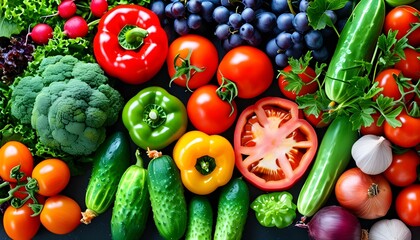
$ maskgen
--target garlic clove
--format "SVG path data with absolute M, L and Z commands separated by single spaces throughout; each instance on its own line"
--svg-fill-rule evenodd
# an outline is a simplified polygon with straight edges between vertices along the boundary
M 385 171 L 390 165 L 392 161 L 392 152 L 391 143 L 386 139 L 382 136 L 370 135 L 365 135 L 361 137 L 353 144 L 351 152 L 352 156 L 355 161 L 356 165 L 366 174 L 374 175 L 379 174 Z

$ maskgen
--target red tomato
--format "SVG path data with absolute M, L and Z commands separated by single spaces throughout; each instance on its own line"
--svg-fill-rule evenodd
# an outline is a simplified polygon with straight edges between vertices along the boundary
M 217 134 L 221 133 L 225 131 L 230 127 L 231 127 L 235 120 L 237 115 L 237 110 L 235 102 L 232 102 L 232 107 L 229 102 L 220 98 L 217 91 L 218 87 L 214 85 L 205 85 L 195 90 L 190 97 L 187 103 L 187 110 L 188 116 L 191 122 L 195 128 L 208 134 Z
M 383 124 L 380 126 L 377 125 L 378 118 L 381 116 L 380 113 L 377 112 L 371 115 L 374 121 L 370 126 L 362 126 L 360 129 L 361 134 L 364 135 L 370 135 L 368 134 L 379 136 L 383 136 L 384 134 L 384 124 Z
M 31 173 L 33 169 L 34 162 L 33 157 L 29 149 L 23 144 L 19 142 L 15 141 L 9 141 L 3 145 L 0 149 L 0 176 L 3 180 L 11 182 L 16 182 L 16 179 L 10 177 L 10 173 L 13 167 L 20 165 L 20 171 L 24 173 L 23 179 L 26 179 L 27 176 L 31 176 Z
M 41 212 L 40 217 L 41 222 L 44 227 L 51 232 L 57 234 L 65 234 L 69 233 L 78 227 L 82 217 L 81 213 L 81 209 L 77 202 L 71 198 L 63 195 L 56 195 L 48 198 L 45 202 L 44 206 Z
M 311 125 L 317 128 L 321 128 L 325 127 L 329 125 L 329 122 L 326 122 L 322 120 L 322 114 L 324 113 L 320 113 L 317 117 L 313 114 L 308 114 L 304 112 L 305 119 L 309 122 L 311 123 Z
M 396 100 L 401 99 L 402 95 L 398 86 L 400 80 L 398 79 L 402 77 L 400 70 L 396 69 L 386 69 L 381 72 L 376 76 L 375 81 L 379 83 L 378 86 L 379 87 L 384 89 L 379 93 Z M 414 97 L 414 93 L 411 93 L 404 96 L 404 102 L 408 102 L 410 100 Z M 410 87 L 409 88 L 405 87 L 404 89 L 406 93 L 407 92 L 413 90 L 413 89 L 414 88 Z M 411 84 L 411 81 L 410 80 L 407 82 Z M 374 99 L 378 98 L 374 95 Z
M 314 93 L 318 88 L 318 84 L 316 81 L 312 82 L 316 76 L 315 72 L 312 68 L 308 66 L 305 70 L 305 72 L 300 74 L 298 74 L 298 76 L 304 84 L 300 89 L 298 88 L 297 90 L 294 88 L 291 90 L 286 89 L 289 84 L 290 81 L 294 80 L 289 78 L 282 74 L 280 75 L 278 79 L 278 83 L 280 90 L 285 97 L 289 99 L 294 100 L 296 99 L 296 96 L 301 96 L 310 93 Z M 290 74 L 292 67 L 289 65 L 282 70 Z
M 39 216 L 30 216 L 35 212 L 27 205 L 29 204 L 24 204 L 23 206 L 17 209 L 11 206 L 8 207 L 5 212 L 3 218 L 3 226 L 6 233 L 11 239 L 18 240 L 25 240 L 32 239 L 37 233 L 39 229 L 41 224 Z
M 208 83 L 214 76 L 218 66 L 218 53 L 216 48 L 211 41 L 206 38 L 199 35 L 191 34 L 187 34 L 177 38 L 170 44 L 168 54 L 166 60 L 169 75 L 177 85 L 189 88 L 190 89 L 195 89 Z
M 61 160 L 57 159 L 45 159 L 39 163 L 35 166 L 32 172 L 32 178 L 37 179 L 39 189 L 38 193 L 44 196 L 52 196 L 56 195 L 62 191 L 67 185 L 70 180 L 70 170 L 66 163 Z
M 408 225 L 415 227 L 420 226 L 420 184 L 413 184 L 409 186 L 402 189 L 398 194 L 395 202 L 396 210 L 397 214 L 402 221 Z
M 409 48 L 405 48 L 404 51 L 405 55 L 405 59 L 402 59 L 394 65 L 394 68 L 401 70 L 404 76 L 410 78 L 414 81 L 416 81 L 420 79 L 420 53 L 413 49 Z
M 405 5 L 401 5 L 403 6 L 398 6 L 392 9 L 386 16 L 384 26 L 384 32 L 387 33 L 390 29 L 394 30 L 398 30 L 397 39 L 402 38 L 411 28 L 411 24 L 419 22 L 418 14 L 420 14 L 420 11 L 415 8 L 411 6 Z M 413 32 L 409 35 L 407 37 L 409 41 L 410 45 L 415 47 L 420 46 L 420 29 L 418 28 Z
M 227 52 L 221 61 L 218 68 L 217 75 L 218 83 L 221 84 L 224 79 L 230 80 L 236 84 L 238 91 L 238 97 L 247 99 L 255 97 L 261 94 L 269 88 L 274 78 L 274 71 L 269 57 L 262 51 L 257 48 L 250 46 L 239 46 Z
M 420 143 L 420 118 L 415 118 L 409 115 L 403 110 L 396 118 L 398 120 L 402 123 L 403 126 L 394 128 L 386 122 L 384 124 L 384 129 L 385 137 L 394 144 L 395 144 L 401 147 L 408 148 L 414 147 Z
M 391 164 L 384 173 L 384 175 L 388 180 L 392 184 L 396 186 L 403 187 L 407 186 L 413 183 L 417 180 L 417 169 L 420 164 L 420 156 L 414 150 L 410 149 L 405 152 L 400 154 L 393 153 L 393 156 Z
M 266 97 L 256 102 L 255 104 L 248 107 L 242 112 L 238 119 L 234 133 L 234 145 L 236 166 L 243 176 L 247 180 L 259 189 L 266 191 L 276 191 L 288 189 L 301 178 L 312 161 L 317 150 L 318 144 L 317 136 L 313 127 L 305 120 L 298 117 L 299 112 L 297 104 L 289 100 L 275 97 Z

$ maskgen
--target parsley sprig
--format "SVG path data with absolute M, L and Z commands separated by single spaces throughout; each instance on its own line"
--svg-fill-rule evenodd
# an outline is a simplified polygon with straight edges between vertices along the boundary
M 400 60 L 405 58 L 404 49 L 410 46 L 406 37 L 396 40 L 396 31 L 389 31 L 387 35 L 383 34 L 379 37 L 374 55 L 371 62 L 362 61 L 357 63 L 362 69 L 362 73 L 350 80 L 348 91 L 352 93 L 346 100 L 338 104 L 332 101 L 327 97 L 321 81 L 317 80 L 319 84 L 319 90 L 314 93 L 296 97 L 296 101 L 301 109 L 308 115 L 313 114 L 315 117 L 322 116 L 322 121 L 328 122 L 340 115 L 344 115 L 348 116 L 352 125 L 354 130 L 358 130 L 363 126 L 370 126 L 374 121 L 372 114 L 379 112 L 380 116 L 377 123 L 379 127 L 385 121 L 393 127 L 398 127 L 402 125 L 400 121 L 396 118 L 403 110 L 407 111 L 411 115 L 416 117 L 420 115 L 419 108 L 414 100 L 409 107 L 404 102 L 404 97 L 408 94 L 414 93 L 420 96 L 419 81 L 415 84 L 411 84 L 410 79 L 402 76 L 394 76 L 402 96 L 400 99 L 394 99 L 381 94 L 382 88 L 378 87 L 378 83 L 374 81 L 377 73 L 392 66 Z M 287 75 L 296 75 L 294 76 L 286 76 L 291 80 L 292 86 L 298 86 L 298 81 L 297 74 L 309 65 L 311 58 L 306 54 L 303 59 L 297 60 L 290 59 L 289 63 L 293 70 Z M 326 74 L 324 70 L 326 63 L 316 67 L 317 79 Z M 414 89 L 409 91 L 405 89 Z

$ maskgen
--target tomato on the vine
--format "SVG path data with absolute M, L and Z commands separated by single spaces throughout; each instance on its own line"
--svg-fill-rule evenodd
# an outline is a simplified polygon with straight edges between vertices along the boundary
M 404 109 L 396 118 L 398 120 L 402 123 L 402 126 L 393 128 L 388 122 L 384 121 L 384 129 L 385 137 L 394 144 L 405 148 L 409 148 L 417 146 L 420 142 L 420 118 L 416 118 L 409 115 L 407 113 Z
M 420 11 L 415 8 L 411 6 L 405 5 L 401 5 L 403 6 L 398 6 L 390 10 L 386 16 L 384 26 L 384 30 L 387 34 L 390 29 L 394 30 L 398 30 L 397 39 L 401 39 L 411 28 L 413 24 L 418 23 L 419 19 L 418 14 L 420 14 Z M 420 27 L 413 32 L 407 36 L 408 40 L 411 45 L 415 47 L 420 46 Z
M 418 178 L 417 173 L 417 169 L 420 164 L 420 156 L 414 150 L 410 149 L 402 153 L 393 153 L 392 161 L 390 166 L 385 170 L 384 175 L 391 184 L 396 186 L 403 187 L 407 186 L 415 182 Z
M 202 36 L 194 34 L 186 34 L 188 35 L 181 36 L 177 38 L 170 44 L 168 54 L 166 60 L 168 72 L 173 82 L 180 86 L 186 87 L 190 89 L 195 89 L 208 83 L 212 79 L 216 72 L 219 62 L 217 49 L 211 41 Z
M 418 81 L 420 78 L 420 52 L 410 48 L 406 48 L 403 50 L 405 55 L 405 59 L 402 59 L 395 64 L 394 68 L 401 70 L 404 76 L 410 78 L 414 81 Z
M 375 82 L 378 82 L 378 87 L 383 89 L 380 93 L 387 97 L 393 98 L 395 100 L 399 100 L 402 96 L 402 95 L 399 89 L 398 84 L 404 84 L 402 83 L 406 81 L 404 80 L 398 80 L 403 77 L 403 76 L 400 70 L 391 68 L 390 69 L 386 69 L 380 72 L 375 78 Z M 404 102 L 408 102 L 409 101 L 414 97 L 414 93 L 409 93 L 404 96 Z M 404 92 L 407 92 L 412 90 L 413 88 L 410 86 L 405 86 L 404 88 Z M 411 80 L 408 80 L 405 82 L 411 84 Z M 377 95 L 373 98 L 376 99 Z
M 286 99 L 275 97 L 267 97 L 258 101 L 244 110 L 238 118 L 234 133 L 234 145 L 236 166 L 243 176 L 247 180 L 259 189 L 266 191 L 276 191 L 288 189 L 297 181 L 301 178 L 312 161 L 317 150 L 318 144 L 317 136 L 315 130 L 306 120 L 299 118 L 299 112 L 297 104 L 292 101 Z
M 420 184 L 411 184 L 401 190 L 398 194 L 396 198 L 395 204 L 396 208 L 396 212 L 400 219 L 406 224 L 410 226 L 416 227 L 420 226 Z
M 233 100 L 230 105 L 230 103 L 220 97 L 218 92 L 223 91 L 218 89 L 218 87 L 214 85 L 207 85 L 200 87 L 194 91 L 188 100 L 187 105 L 187 111 L 189 119 L 195 128 L 208 134 L 218 134 L 224 132 L 230 127 L 231 127 L 235 120 L 237 115 L 237 109 L 236 104 Z
M 16 179 L 12 178 L 10 175 L 12 169 L 20 164 L 20 172 L 24 173 L 23 180 L 30 176 L 33 169 L 34 163 L 33 157 L 28 147 L 20 142 L 16 141 L 9 141 L 3 145 L 0 149 L 0 177 L 4 180 L 10 182 L 16 182 Z
M 6 233 L 11 239 L 19 240 L 23 240 L 32 239 L 37 233 L 39 229 L 41 224 L 39 216 L 30 216 L 35 212 L 29 207 L 29 203 L 25 203 L 22 207 L 18 208 L 14 208 L 13 206 L 9 206 L 4 213 L 3 218 L 3 226 Z
M 225 81 L 231 81 L 236 84 L 238 91 L 238 97 L 247 99 L 255 97 L 261 94 L 269 88 L 274 78 L 274 71 L 270 58 L 261 50 L 251 46 L 244 46 L 246 45 L 234 48 L 226 53 L 219 64 L 217 75 L 217 79 L 219 84 Z
M 32 172 L 32 178 L 36 179 L 39 187 L 38 193 L 44 196 L 52 196 L 56 195 L 62 191 L 67 185 L 70 180 L 70 170 L 67 164 L 61 160 L 57 159 L 51 159 L 46 159 L 37 164 L 34 168 Z
M 312 81 L 315 79 L 316 75 L 315 71 L 308 65 L 303 73 L 297 75 L 303 83 L 303 85 L 299 84 L 293 84 L 297 79 L 291 79 L 287 77 L 283 74 L 280 74 L 278 78 L 278 83 L 280 90 L 285 97 L 292 100 L 296 100 L 296 96 L 301 96 L 309 93 L 313 93 L 318 90 L 318 84 L 316 81 Z M 286 73 L 290 73 L 292 70 L 292 66 L 289 65 L 282 70 Z M 302 85 L 297 89 L 293 86 L 291 90 L 287 89 L 290 84 L 297 85 Z
M 40 217 L 41 222 L 44 227 L 51 232 L 57 234 L 65 234 L 69 233 L 78 227 L 82 217 L 81 213 L 81 209 L 77 202 L 71 198 L 64 195 L 56 195 L 51 197 L 50 197 L 45 201 L 44 206 L 41 212 Z
M 367 126 L 362 126 L 360 129 L 360 133 L 363 135 L 370 135 L 368 134 L 379 136 L 383 136 L 384 134 L 384 124 L 381 124 L 381 126 L 378 126 L 378 120 L 381 115 L 377 111 L 370 116 L 373 118 L 373 121 L 371 125 Z

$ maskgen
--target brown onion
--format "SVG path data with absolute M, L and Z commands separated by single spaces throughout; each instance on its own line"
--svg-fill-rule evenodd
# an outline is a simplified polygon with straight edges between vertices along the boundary
M 347 209 L 358 217 L 365 219 L 376 219 L 385 216 L 390 208 L 392 200 L 392 193 L 391 188 L 387 180 L 382 174 L 376 175 L 369 175 L 362 172 L 359 168 L 355 167 L 347 170 L 339 177 L 335 187 L 335 193 L 337 200 L 341 206 Z

